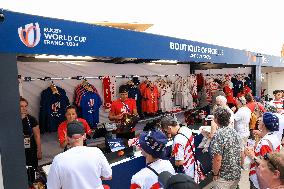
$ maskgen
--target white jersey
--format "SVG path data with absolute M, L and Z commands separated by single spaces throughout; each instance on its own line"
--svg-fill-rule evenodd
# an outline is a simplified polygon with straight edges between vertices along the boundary
M 269 152 L 275 151 L 279 152 L 280 150 L 280 141 L 276 134 L 273 132 L 269 132 L 271 133 L 267 133 L 258 143 L 255 149 L 255 156 L 258 157 L 262 157 L 267 153 L 271 153 Z M 257 180 L 256 169 L 256 165 L 254 161 L 252 164 L 251 162 L 249 177 L 250 179 L 253 183 L 256 188 L 259 188 L 258 179 Z M 271 142 L 271 146 L 270 144 Z M 271 148 L 272 146 L 272 150 Z
M 162 111 L 163 112 L 171 112 L 173 110 L 172 91 L 171 87 L 168 85 L 166 85 L 161 88 L 160 89 L 160 108 Z
M 110 166 L 106 158 L 102 152 L 99 148 L 93 147 L 78 146 L 70 149 L 65 152 L 58 154 L 54 159 L 50 168 L 48 175 L 47 181 L 47 185 L 48 189 L 77 189 L 81 188 L 88 189 L 103 189 L 101 178 L 102 177 L 108 178 L 112 176 L 112 171 Z
M 250 133 L 249 128 L 249 124 L 251 116 L 251 110 L 247 107 L 242 107 L 238 109 L 238 110 L 234 115 L 235 123 L 234 127 L 237 132 L 241 138 L 244 138 L 249 137 Z
M 142 169 L 134 175 L 132 176 L 131 183 L 131 189 L 159 189 L 161 188 L 159 183 L 158 181 L 158 177 L 153 171 L 146 167 Z M 174 168 L 170 162 L 171 161 L 159 159 L 158 160 L 150 164 L 149 166 L 157 172 L 158 174 L 164 171 L 167 171 L 171 173 L 171 174 L 175 174 Z
M 182 126 L 178 132 L 183 134 L 177 134 L 174 139 L 173 146 L 173 156 L 174 156 L 176 161 L 180 160 L 184 161 L 184 162 L 183 166 L 186 174 L 191 177 L 194 178 L 194 163 L 195 163 L 193 151 L 195 151 L 194 140 L 192 133 L 190 129 L 184 126 L 183 128 Z

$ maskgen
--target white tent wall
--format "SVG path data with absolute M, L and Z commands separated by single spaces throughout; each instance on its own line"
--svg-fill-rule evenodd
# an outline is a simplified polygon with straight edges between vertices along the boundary
M 196 74 L 201 73 L 204 75 L 207 74 L 236 74 L 240 73 L 249 74 L 251 73 L 251 67 L 247 67 L 245 68 L 239 67 L 241 68 L 230 68 L 214 69 L 200 70 L 196 70 L 195 72 Z
M 182 76 L 186 76 L 190 74 L 190 65 L 183 64 L 177 65 L 163 65 L 155 64 L 157 65 L 141 64 L 118 64 L 94 62 L 74 62 L 70 63 L 56 62 L 18 62 L 18 74 L 24 77 L 38 78 L 39 77 L 61 77 L 84 76 L 102 76 L 109 75 L 107 76 L 128 75 L 154 75 L 158 74 L 165 75 L 171 75 L 178 74 Z M 39 81 L 22 82 L 23 97 L 29 101 L 30 114 L 38 118 L 39 113 L 40 99 L 41 92 L 45 89 L 50 86 L 51 82 L 49 81 Z M 55 80 L 54 84 L 66 90 L 66 92 L 70 102 L 73 102 L 74 88 L 83 81 L 77 80 Z M 102 81 L 98 79 L 88 79 L 88 83 L 94 84 L 103 100 L 102 87 Z M 104 108 L 100 108 L 100 122 L 108 122 L 108 113 L 104 112 Z M 116 78 L 116 90 L 122 84 L 126 83 L 129 79 L 125 78 Z M 140 82 L 146 78 L 139 78 Z M 148 78 L 155 81 L 157 78 Z M 175 77 L 171 78 L 175 81 Z
M 284 70 L 279 68 L 278 72 L 277 69 L 271 69 L 264 68 L 262 71 L 262 89 L 266 89 L 265 94 L 269 94 L 273 99 L 273 91 L 276 90 L 284 90 L 284 81 L 283 83 L 284 75 Z

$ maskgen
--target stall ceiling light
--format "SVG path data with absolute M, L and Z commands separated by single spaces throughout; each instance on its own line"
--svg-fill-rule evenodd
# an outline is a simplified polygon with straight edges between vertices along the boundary
M 175 64 L 179 61 L 173 60 L 156 60 L 151 62 L 156 63 L 164 63 Z
M 79 60 L 91 60 L 94 58 L 90 56 L 78 56 L 66 55 L 68 56 L 62 55 L 48 55 L 42 54 L 44 55 L 39 55 L 35 56 L 35 58 L 44 59 L 62 59 L 66 60 L 71 59 L 69 60 L 74 60 L 78 59 Z

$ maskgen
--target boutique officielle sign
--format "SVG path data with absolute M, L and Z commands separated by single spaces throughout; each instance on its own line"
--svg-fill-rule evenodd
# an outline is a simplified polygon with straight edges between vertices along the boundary
M 212 55 L 222 56 L 224 55 L 224 51 L 216 48 L 213 48 L 196 45 L 188 44 L 184 43 L 170 42 L 169 45 L 170 49 L 173 50 L 177 51 L 190 52 L 190 58 L 199 59 L 205 59 L 210 60 L 212 59 Z
M 27 47 L 32 48 L 36 46 L 41 42 L 45 45 L 58 46 L 77 47 L 83 44 L 87 41 L 87 37 L 85 36 L 73 35 L 68 34 L 61 29 L 57 28 L 43 27 L 42 29 L 39 24 L 40 23 L 30 23 L 28 24 L 27 24 L 23 27 L 19 27 L 18 29 L 18 33 L 19 37 L 23 44 Z

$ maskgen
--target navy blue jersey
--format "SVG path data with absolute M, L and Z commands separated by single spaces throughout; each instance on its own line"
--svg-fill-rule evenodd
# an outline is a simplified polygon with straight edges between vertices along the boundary
M 41 133 L 48 132 L 57 132 L 58 125 L 65 120 L 65 113 L 66 109 L 69 104 L 69 100 L 66 94 L 65 90 L 59 87 L 56 87 L 59 93 L 60 94 L 53 94 L 53 93 L 50 87 L 46 88 L 43 92 L 42 90 L 40 104 L 39 120 L 39 124 L 41 132 Z
M 142 112 L 141 99 L 142 101 L 142 96 L 140 91 L 137 86 L 133 85 L 127 85 L 128 87 L 128 97 L 134 99 L 136 101 L 137 111 L 140 116 Z
M 91 128 L 95 128 L 99 122 L 99 109 L 102 104 L 101 98 L 100 97 L 97 93 L 91 92 L 86 92 L 82 97 L 80 101 L 80 105 L 82 118 L 83 118 L 87 121 Z

